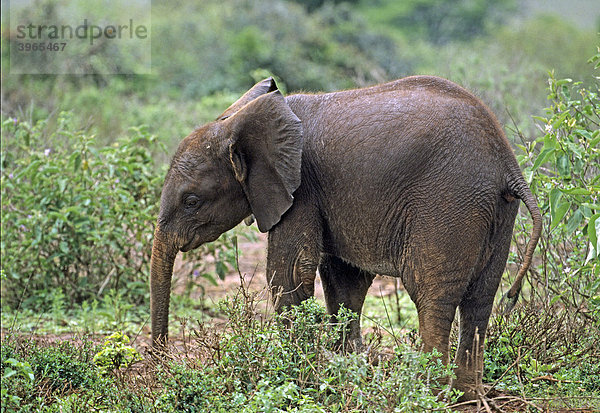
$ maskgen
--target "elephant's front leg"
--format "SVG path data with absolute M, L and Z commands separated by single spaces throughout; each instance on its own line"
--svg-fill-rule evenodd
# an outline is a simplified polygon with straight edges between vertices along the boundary
M 267 280 L 270 286 L 276 310 L 280 311 L 286 306 L 296 305 L 308 298 L 314 296 L 314 284 L 321 251 L 321 240 L 320 229 L 315 227 L 315 221 L 309 221 L 305 215 L 302 220 L 293 220 L 294 210 L 288 216 L 269 232 L 268 243 L 267 272 Z

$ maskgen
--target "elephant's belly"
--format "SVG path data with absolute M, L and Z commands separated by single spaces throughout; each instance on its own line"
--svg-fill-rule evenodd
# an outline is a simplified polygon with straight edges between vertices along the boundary
M 373 274 L 383 275 L 396 277 L 400 276 L 400 272 L 397 267 L 394 266 L 389 263 L 383 262 L 376 263 L 363 263 L 363 265 L 359 265 L 358 267 Z
M 400 276 L 400 271 L 395 261 L 397 261 L 390 258 L 382 256 L 377 249 L 373 248 L 369 249 L 360 248 L 356 245 L 352 248 L 345 249 L 342 244 L 334 246 L 326 244 L 324 252 L 342 259 L 352 265 L 365 271 L 375 274 L 391 276 L 395 277 Z

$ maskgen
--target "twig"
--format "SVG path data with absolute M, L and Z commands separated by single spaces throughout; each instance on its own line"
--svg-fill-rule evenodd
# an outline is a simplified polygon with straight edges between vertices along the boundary
M 390 327 L 392 338 L 393 336 L 394 341 L 398 346 L 399 342 L 394 330 L 390 315 L 389 314 L 385 300 L 382 294 L 382 290 L 380 285 L 379 290 L 380 288 L 380 295 L 384 308 L 386 316 L 387 319 Z

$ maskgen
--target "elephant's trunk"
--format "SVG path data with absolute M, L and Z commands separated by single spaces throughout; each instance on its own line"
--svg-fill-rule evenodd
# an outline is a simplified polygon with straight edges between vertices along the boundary
M 168 321 L 171 283 L 174 261 L 178 251 L 176 243 L 171 240 L 157 227 L 154 234 L 151 262 L 151 277 L 150 282 L 151 304 L 151 333 L 153 346 L 162 345 L 166 343 L 168 335 Z

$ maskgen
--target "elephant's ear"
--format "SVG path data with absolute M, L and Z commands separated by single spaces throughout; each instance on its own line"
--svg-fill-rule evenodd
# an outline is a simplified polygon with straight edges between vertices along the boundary
M 278 90 L 277 86 L 273 78 L 270 77 L 261 81 L 256 84 L 241 97 L 235 102 L 218 117 L 217 120 L 223 120 L 228 118 L 238 111 L 247 104 L 258 97 L 273 91 Z
M 279 91 L 275 91 L 256 98 L 239 110 L 224 122 L 230 132 L 229 152 L 231 164 L 237 180 L 241 183 L 260 231 L 265 232 L 270 230 L 293 203 L 293 194 L 300 184 L 300 174 L 303 138 L 301 121 L 292 111 Z

